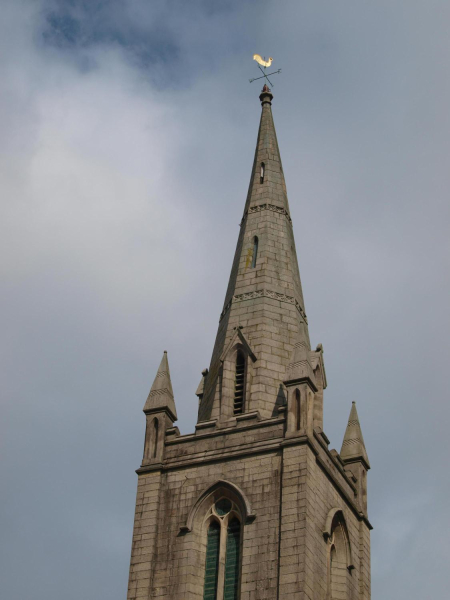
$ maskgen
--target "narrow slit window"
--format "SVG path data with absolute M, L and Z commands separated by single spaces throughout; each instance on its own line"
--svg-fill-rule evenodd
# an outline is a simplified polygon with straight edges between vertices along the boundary
M 296 427 L 297 431 L 300 430 L 301 426 L 301 408 L 300 391 L 296 388 L 295 394 L 296 414 Z
M 246 363 L 244 354 L 240 351 L 238 351 L 236 361 L 235 387 L 234 400 L 234 415 L 242 414 L 244 409 L 245 391 L 245 371 Z
M 257 236 L 255 236 L 253 240 L 253 249 L 252 262 L 251 267 L 254 268 L 256 267 L 257 258 L 258 250 L 258 245 L 259 241 Z
M 152 438 L 151 443 L 152 447 L 151 454 L 151 458 L 156 458 L 157 451 L 158 437 L 158 419 L 155 418 L 152 424 L 152 430 L 151 434 Z
M 226 556 L 225 571 L 224 600 L 237 600 L 238 596 L 239 571 L 240 559 L 240 542 L 241 526 L 239 520 L 235 518 L 229 524 L 227 530 Z
M 262 184 L 264 182 L 265 172 L 265 163 L 262 162 L 260 166 L 260 183 Z
M 216 600 L 217 596 L 218 578 L 220 543 L 220 524 L 215 521 L 212 521 L 208 529 L 207 536 L 206 559 L 204 589 L 204 600 Z

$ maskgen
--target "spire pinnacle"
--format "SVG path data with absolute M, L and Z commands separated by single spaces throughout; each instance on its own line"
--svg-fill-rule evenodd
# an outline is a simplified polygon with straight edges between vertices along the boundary
M 177 416 L 171 380 L 167 354 L 165 350 L 162 359 L 152 386 L 143 410 L 146 413 L 166 410 L 175 422 L 177 420 Z
M 352 462 L 358 459 L 362 459 L 370 469 L 370 464 L 364 442 L 355 402 L 352 402 L 352 406 L 342 446 L 340 454 L 341 457 L 344 462 Z

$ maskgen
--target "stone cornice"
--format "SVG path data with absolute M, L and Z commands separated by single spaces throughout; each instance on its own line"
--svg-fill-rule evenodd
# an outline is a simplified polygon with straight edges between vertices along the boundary
M 316 384 L 312 381 L 310 377 L 307 376 L 301 377 L 294 379 L 282 381 L 287 388 L 292 387 L 305 383 L 310 387 L 313 392 L 317 392 L 318 390 Z
M 219 321 L 221 321 L 233 303 L 241 302 L 258 298 L 267 297 L 282 302 L 294 305 L 307 325 L 308 323 L 306 313 L 298 301 L 295 297 L 284 294 L 272 290 L 264 289 L 253 291 L 235 295 L 231 298 L 224 308 L 220 316 Z
M 172 459 L 172 461 L 165 461 L 163 465 L 155 465 L 143 466 L 135 472 L 140 474 L 157 470 L 165 472 L 191 467 L 200 464 L 215 463 L 232 460 L 256 454 L 262 454 L 270 452 L 276 452 L 280 450 L 280 439 L 254 443 L 249 443 L 247 448 L 235 449 L 230 448 L 225 450 L 223 449 L 219 451 L 215 450 L 209 455 L 204 452 L 200 452 L 178 459 Z
M 241 226 L 245 221 L 248 215 L 254 213 L 260 212 L 265 210 L 269 210 L 276 213 L 284 215 L 290 224 L 292 225 L 292 220 L 287 210 L 283 207 L 276 205 L 268 203 L 265 203 L 257 205 L 251 206 L 244 214 L 241 221 Z
M 212 431 L 199 431 L 198 429 L 203 429 L 211 428 L 214 421 L 210 421 L 204 422 L 204 428 L 201 422 L 200 426 L 195 433 L 177 437 L 176 438 L 165 441 L 166 445 L 171 446 L 177 444 L 190 442 L 201 439 L 239 433 L 243 431 L 254 430 L 252 429 L 281 425 L 285 423 L 285 417 L 283 416 L 259 421 L 248 424 L 237 425 L 238 419 L 235 425 L 221 428 L 216 426 L 216 428 Z M 246 420 L 244 419 L 239 419 L 240 423 Z M 256 413 L 251 413 L 253 419 Z

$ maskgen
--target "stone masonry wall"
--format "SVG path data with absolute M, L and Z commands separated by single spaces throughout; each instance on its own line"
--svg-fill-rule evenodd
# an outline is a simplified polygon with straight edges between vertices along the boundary
M 183 530 L 191 510 L 203 493 L 219 480 L 228 481 L 241 488 L 257 518 L 243 524 L 241 591 L 240 600 L 327 600 L 327 543 L 323 533 L 328 514 L 332 508 L 342 509 L 348 530 L 354 568 L 351 572 L 343 571 L 344 584 L 347 588 L 347 595 L 342 595 L 343 600 L 370 600 L 370 544 L 368 527 L 357 515 L 345 498 L 351 498 L 353 489 L 322 447 L 304 438 L 284 440 L 279 420 L 273 420 L 272 425 L 251 427 L 247 431 L 221 432 L 217 435 L 187 436 L 185 441 L 165 445 L 170 457 L 165 458 L 165 468 L 139 474 L 136 514 L 128 599 L 201 600 L 203 596 L 206 533 L 200 524 L 203 515 L 191 531 Z M 233 456 L 238 447 L 246 456 Z
M 163 477 L 163 488 L 159 516 L 160 524 L 157 541 L 157 554 L 154 566 L 154 576 L 150 598 L 200 600 L 203 596 L 204 570 L 204 545 L 195 530 L 180 536 L 180 527 L 185 524 L 189 511 L 202 493 L 219 479 L 229 480 L 243 490 L 257 516 L 253 522 L 244 525 L 243 532 L 241 585 L 241 600 L 259 600 L 276 598 L 277 575 L 277 553 L 279 529 L 280 469 L 280 453 L 275 453 L 213 464 L 208 464 L 165 473 Z M 136 596 L 130 595 L 129 600 Z

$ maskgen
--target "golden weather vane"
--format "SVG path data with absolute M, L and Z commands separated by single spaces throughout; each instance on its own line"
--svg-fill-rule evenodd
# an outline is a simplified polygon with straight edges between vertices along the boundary
M 271 66 L 273 59 L 272 57 L 269 57 L 267 61 L 258 54 L 254 54 L 253 59 L 258 63 L 258 67 L 264 75 L 256 78 L 249 79 L 250 84 L 251 83 L 256 80 L 264 78 L 273 88 L 273 85 L 268 78 L 268 77 L 272 75 L 281 73 L 281 69 L 268 74 L 266 74 L 266 68 Z M 264 67 L 264 69 L 260 67 Z

